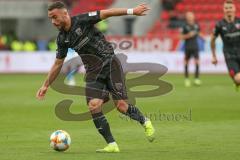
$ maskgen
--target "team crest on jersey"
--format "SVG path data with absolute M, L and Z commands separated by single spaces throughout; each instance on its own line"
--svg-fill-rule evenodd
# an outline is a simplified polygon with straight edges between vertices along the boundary
M 77 28 L 75 31 L 78 36 L 81 36 L 82 35 L 82 31 L 81 28 Z
M 227 27 L 223 26 L 222 29 L 223 30 L 227 30 Z
M 235 23 L 235 27 L 238 29 L 240 29 L 240 24 L 238 22 L 236 25 Z

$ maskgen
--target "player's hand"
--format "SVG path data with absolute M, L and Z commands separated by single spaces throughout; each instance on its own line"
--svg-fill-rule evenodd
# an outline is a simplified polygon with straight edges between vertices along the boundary
M 133 14 L 138 16 L 142 16 L 146 15 L 146 11 L 150 10 L 150 8 L 145 4 L 141 4 L 137 6 L 138 7 L 133 8 Z
M 39 100 L 43 100 L 45 96 L 48 89 L 48 87 L 42 86 L 38 91 L 36 95 L 36 98 Z
M 194 37 L 197 33 L 195 31 L 191 31 L 189 34 L 190 37 Z
M 217 65 L 218 61 L 216 57 L 214 55 L 212 59 L 212 64 Z

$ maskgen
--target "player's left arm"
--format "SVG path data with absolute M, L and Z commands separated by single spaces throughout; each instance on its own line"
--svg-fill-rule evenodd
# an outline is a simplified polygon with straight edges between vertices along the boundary
M 100 17 L 102 20 L 105 19 L 110 18 L 108 17 L 118 16 L 131 15 L 142 16 L 146 15 L 146 11 L 150 10 L 150 8 L 145 4 L 141 4 L 139 5 L 134 8 L 126 9 L 128 8 L 115 8 L 103 10 L 100 11 Z

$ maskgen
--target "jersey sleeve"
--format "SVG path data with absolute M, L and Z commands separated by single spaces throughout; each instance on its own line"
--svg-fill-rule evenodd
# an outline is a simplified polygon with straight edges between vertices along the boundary
M 221 32 L 221 28 L 220 23 L 216 23 L 213 33 L 213 34 L 216 38 L 220 33 Z
M 94 12 L 90 12 L 83 14 L 79 14 L 81 15 L 76 16 L 80 22 L 94 25 L 95 24 L 99 22 L 100 21 L 101 21 L 100 15 L 100 11 L 92 11 Z
M 57 40 L 57 44 L 56 57 L 58 59 L 62 59 L 66 57 L 66 55 L 67 57 L 68 47 L 64 46 L 61 42 L 61 40 L 58 36 Z
M 183 35 L 188 33 L 188 31 L 186 25 L 184 25 L 181 30 L 181 32 Z
M 60 46 L 62 45 L 57 45 L 57 49 L 56 56 L 57 59 L 62 59 L 66 57 L 67 56 L 68 48 L 66 47 Z

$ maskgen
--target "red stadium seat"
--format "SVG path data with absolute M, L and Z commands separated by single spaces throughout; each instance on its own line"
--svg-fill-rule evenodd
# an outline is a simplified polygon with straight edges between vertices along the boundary
M 72 12 L 71 10 L 72 15 L 75 15 L 80 13 L 84 13 L 90 11 L 105 9 L 109 7 L 113 2 L 113 0 L 93 0 L 89 1 L 83 0 L 79 0 L 79 1 L 76 6 L 73 7 Z
M 165 11 L 163 13 L 162 11 L 161 18 L 163 21 L 170 19 L 169 18 L 169 13 Z
M 176 6 L 176 10 L 180 12 L 184 12 L 185 10 L 184 5 L 180 3 Z

